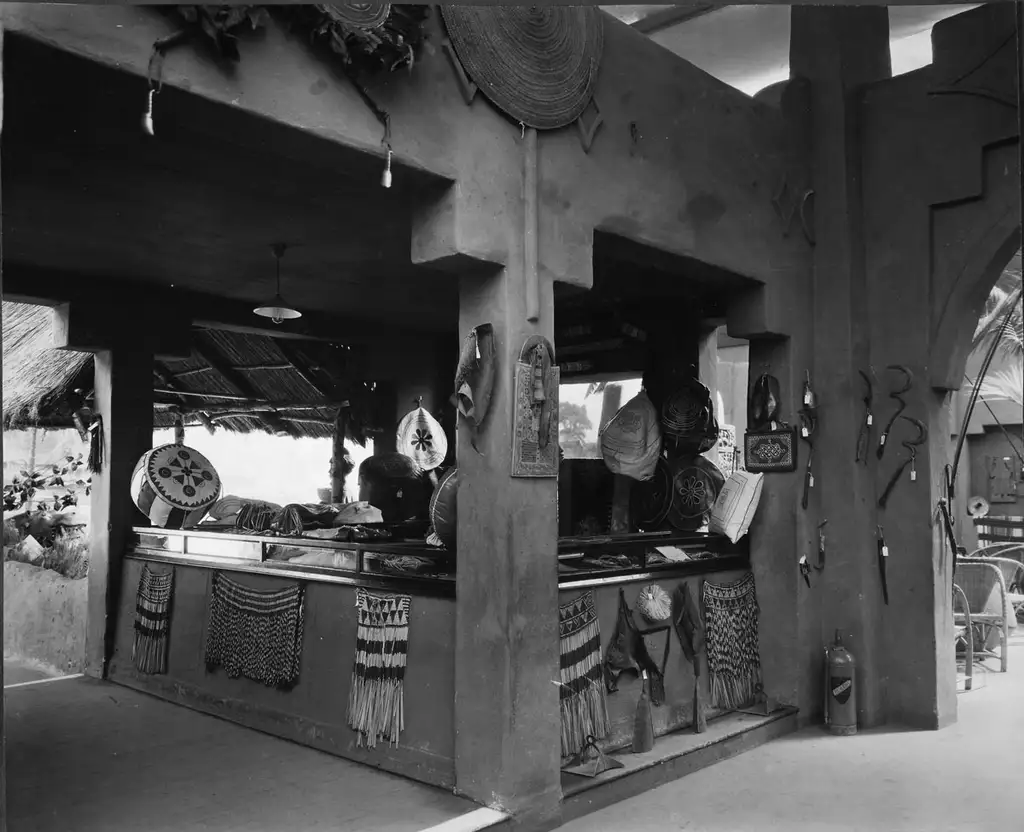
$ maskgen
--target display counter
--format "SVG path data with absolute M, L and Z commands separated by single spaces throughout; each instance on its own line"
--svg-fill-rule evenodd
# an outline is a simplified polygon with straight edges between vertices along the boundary
M 694 671 L 691 662 L 685 658 L 678 639 L 670 624 L 652 625 L 645 623 L 637 610 L 637 599 L 642 589 L 656 583 L 670 595 L 679 584 L 688 583 L 695 598 L 700 599 L 700 587 L 705 580 L 724 585 L 740 580 L 749 570 L 748 538 L 734 544 L 722 536 L 693 533 L 689 534 L 657 533 L 590 538 L 565 538 L 559 541 L 559 605 L 567 605 L 591 592 L 600 632 L 602 656 L 616 629 L 621 592 L 639 628 L 657 631 L 643 637 L 650 655 L 660 667 L 664 662 L 664 703 L 651 708 L 655 737 L 692 726 L 693 714 Z M 610 732 L 598 744 L 607 751 L 628 747 L 632 742 L 636 709 L 641 687 L 639 678 L 624 673 L 617 682 L 617 690 L 606 694 Z M 702 658 L 700 685 L 704 703 L 711 702 L 706 658 Z M 708 707 L 704 712 L 708 720 L 728 712 Z
M 454 784 L 454 574 L 444 554 L 423 545 L 399 543 L 355 543 L 299 538 L 268 537 L 215 532 L 138 528 L 124 561 L 115 646 L 109 672 L 112 680 L 210 714 L 430 784 L 451 788 Z M 297 680 L 285 689 L 240 676 L 233 679 L 224 666 L 208 667 L 207 654 L 217 576 L 224 576 L 246 591 L 269 593 L 303 587 Z M 363 591 L 390 598 L 408 597 L 408 624 L 404 652 L 404 725 L 396 744 L 380 738 L 371 749 L 349 725 L 349 703 L 357 654 L 358 597 Z M 133 655 L 143 570 L 173 580 L 164 672 L 141 672 Z

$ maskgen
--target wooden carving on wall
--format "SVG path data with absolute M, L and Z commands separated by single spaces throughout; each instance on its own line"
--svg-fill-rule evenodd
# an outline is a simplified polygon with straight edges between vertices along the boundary
M 559 461 L 558 428 L 560 370 L 555 363 L 554 349 L 548 340 L 541 336 L 532 336 L 525 341 L 516 364 L 514 385 L 511 476 L 516 477 L 557 477 Z

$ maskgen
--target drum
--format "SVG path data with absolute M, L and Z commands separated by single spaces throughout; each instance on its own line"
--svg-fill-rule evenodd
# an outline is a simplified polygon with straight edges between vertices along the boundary
M 134 503 L 155 527 L 174 529 L 191 528 L 200 522 L 220 496 L 221 482 L 212 464 L 200 453 L 183 445 L 169 444 L 152 449 L 142 456 L 135 467 L 131 481 L 131 495 Z
M 457 468 L 452 467 L 442 476 L 435 489 L 429 504 L 429 516 L 435 533 L 447 549 L 452 551 L 456 550 L 457 532 L 457 493 L 458 487 Z

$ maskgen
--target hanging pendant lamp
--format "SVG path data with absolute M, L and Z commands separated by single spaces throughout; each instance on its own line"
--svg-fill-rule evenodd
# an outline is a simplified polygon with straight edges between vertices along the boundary
M 280 292 L 280 268 L 281 260 L 287 247 L 285 244 L 275 244 L 270 247 L 276 260 L 276 294 L 269 302 L 254 309 L 254 314 L 266 318 L 270 318 L 274 324 L 280 324 L 284 320 L 293 320 L 301 317 L 301 312 L 290 307 L 284 300 Z

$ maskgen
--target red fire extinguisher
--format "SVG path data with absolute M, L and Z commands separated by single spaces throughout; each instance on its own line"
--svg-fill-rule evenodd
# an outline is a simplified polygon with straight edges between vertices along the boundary
M 840 632 L 836 630 L 834 643 L 826 649 L 825 678 L 825 723 L 831 733 L 838 735 L 852 735 L 857 733 L 857 715 L 855 685 L 856 659 L 842 643 Z

